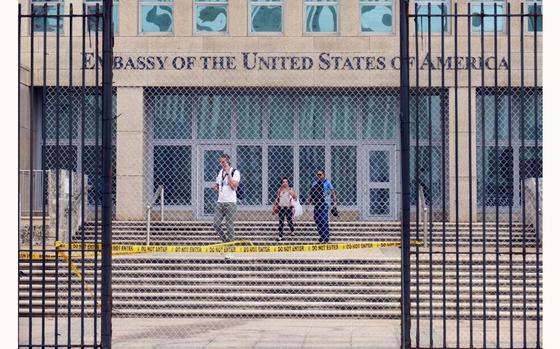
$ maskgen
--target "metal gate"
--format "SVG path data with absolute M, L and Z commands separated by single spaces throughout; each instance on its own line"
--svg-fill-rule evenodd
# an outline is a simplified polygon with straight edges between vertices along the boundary
M 108 2 L 74 8 L 72 3 L 65 9 L 62 2 L 32 1 L 28 9 L 19 4 L 18 23 L 18 47 L 19 195 L 19 335 L 19 347 L 110 347 L 111 325 L 111 249 L 112 189 L 111 167 L 112 119 L 112 71 L 110 66 L 112 51 L 110 14 L 112 3 Z M 94 229 L 94 247 L 85 249 L 84 224 L 87 220 Z M 94 53 L 103 57 L 103 66 L 98 64 L 88 72 L 85 68 L 85 56 Z
M 410 137 L 403 136 L 403 213 L 407 212 L 409 203 L 417 206 L 422 195 L 426 197 L 427 245 L 412 248 L 409 255 L 403 247 L 403 347 L 430 348 L 538 348 L 542 347 L 542 22 L 541 1 L 514 2 L 496 1 L 451 2 L 447 1 L 418 1 L 406 11 L 409 1 L 400 1 L 407 16 L 401 15 L 401 60 L 408 63 L 401 71 L 401 130 L 410 131 Z M 403 241 L 421 237 L 422 211 L 411 216 L 411 229 L 408 237 L 409 222 L 403 219 Z M 419 113 L 418 104 L 424 94 L 431 95 L 427 113 Z M 432 112 L 432 104 L 441 106 L 437 113 Z

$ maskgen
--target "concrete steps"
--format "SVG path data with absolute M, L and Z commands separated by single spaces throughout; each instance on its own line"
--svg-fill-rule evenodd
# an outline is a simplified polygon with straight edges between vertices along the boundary
M 511 226 L 504 224 L 487 223 L 459 224 L 445 223 L 445 239 L 442 222 L 433 222 L 427 236 L 431 246 L 436 248 L 461 246 L 479 249 L 485 246 L 496 246 L 518 248 L 536 248 L 535 236 L 531 226 L 523 227 L 522 223 L 515 223 Z M 206 245 L 220 242 L 212 227 L 212 223 L 205 221 L 183 222 L 157 222 L 152 222 L 150 230 L 150 245 Z M 335 222 L 330 223 L 332 243 L 345 242 L 400 241 L 400 222 Z M 236 240 L 251 240 L 256 245 L 278 244 L 276 240 L 277 234 L 277 222 L 269 221 L 265 222 L 236 222 Z M 113 222 L 113 244 L 125 244 L 144 245 L 146 241 L 146 222 Z M 280 244 L 308 244 L 317 242 L 318 236 L 313 222 L 305 221 L 296 223 L 296 234 L 292 237 L 285 226 L 285 238 Z M 93 242 L 95 238 L 95 229 L 91 222 L 84 225 L 83 238 L 81 229 L 74 235 L 73 241 L 82 241 Z M 411 235 L 423 238 L 422 226 L 418 231 L 413 223 L 411 230 Z
M 140 316 L 159 317 L 242 317 L 375 318 L 398 318 L 400 314 L 400 267 L 398 259 L 362 259 L 350 258 L 341 260 L 256 258 L 227 260 L 168 257 L 159 260 L 147 255 L 133 258 L 118 258 L 113 261 L 113 307 L 115 316 L 126 317 Z M 430 266 L 426 260 L 419 260 L 418 305 L 416 301 L 416 267 L 413 259 L 412 268 L 412 313 L 416 314 L 417 306 L 421 317 L 430 317 L 443 318 L 443 296 L 445 291 L 445 310 L 447 319 L 456 316 L 457 305 L 455 265 L 453 260 L 444 266 L 447 274 L 444 282 L 442 264 L 431 265 L 432 280 L 430 284 Z M 55 262 L 49 261 L 45 265 L 45 292 L 43 297 L 43 272 L 41 263 L 35 264 L 30 274 L 27 262 L 20 262 L 20 316 L 29 315 L 29 281 L 32 274 L 31 315 L 40 316 L 45 302 L 45 314 L 53 315 L 57 299 L 59 314 L 68 314 L 68 274 L 67 265 L 59 264 L 58 287 L 55 287 Z M 500 318 L 537 317 L 536 272 L 535 264 L 525 266 L 525 282 L 523 278 L 523 263 L 516 259 L 512 265 L 511 294 L 510 290 L 509 264 L 499 264 L 499 286 Z M 496 318 L 496 264 L 491 262 L 486 267 L 486 282 L 484 282 L 482 260 L 474 260 L 471 284 L 468 266 L 462 260 L 459 271 L 459 318 L 466 319 L 473 311 L 473 318 Z M 71 314 L 80 314 L 82 301 L 79 278 L 71 275 Z M 92 292 L 84 291 L 85 314 L 93 315 L 94 303 Z M 87 260 L 84 266 L 86 283 L 93 287 L 93 263 Z M 97 291 L 99 303 L 100 291 L 99 286 Z M 510 309 L 510 293 L 513 305 Z M 472 305 L 469 296 L 472 291 Z
M 113 259 L 112 270 L 113 312 L 116 317 L 159 317 L 336 318 L 400 318 L 401 266 L 397 254 L 348 252 L 337 256 L 328 252 L 291 255 L 263 254 L 240 255 L 228 260 L 219 255 L 180 254 L 119 256 Z M 413 317 L 418 311 L 420 318 L 455 318 L 458 310 L 460 319 L 468 319 L 471 312 L 474 319 L 495 319 L 498 311 L 500 318 L 522 318 L 533 319 L 537 317 L 537 288 L 540 304 L 538 308 L 542 312 L 542 260 L 540 264 L 538 283 L 535 250 L 535 238 L 531 226 L 525 229 L 519 224 L 459 224 L 459 240 L 456 240 L 456 224 L 447 223 L 444 240 L 442 222 L 433 222 L 431 232 L 432 248 L 422 247 L 419 254 L 411 254 L 411 292 Z M 85 314 L 92 317 L 96 311 L 93 290 L 95 281 L 93 260 L 87 259 L 83 262 L 84 282 L 92 288 L 82 292 L 81 280 L 71 271 L 66 261 L 46 261 L 43 268 L 43 261 L 20 261 L 19 296 L 20 316 L 54 315 L 57 306 L 59 314 L 80 315 L 82 300 Z M 152 245 L 205 245 L 219 242 L 210 222 L 152 222 L 150 240 Z M 400 241 L 400 222 L 341 222 L 333 220 L 331 224 L 331 242 Z M 236 232 L 238 240 L 250 240 L 259 245 L 276 244 L 277 222 L 236 222 Z M 126 222 L 113 222 L 113 244 L 145 244 L 146 222 Z M 313 221 L 296 223 L 297 236 L 289 236 L 280 244 L 316 243 L 317 235 Z M 510 245 L 518 253 L 526 248 L 529 254 L 511 254 L 504 254 L 496 263 L 495 246 L 507 252 Z M 94 242 L 96 228 L 89 222 L 84 227 L 84 241 Z M 97 302 L 100 302 L 101 258 L 97 262 Z M 75 251 L 74 263 L 81 270 L 80 252 Z M 454 252 L 459 245 L 462 254 L 443 256 L 442 251 Z M 81 229 L 73 237 L 74 242 L 82 241 Z M 487 251 L 486 260 L 480 252 L 484 247 Z M 417 235 L 413 225 L 411 235 Z M 477 252 L 469 255 L 470 248 Z

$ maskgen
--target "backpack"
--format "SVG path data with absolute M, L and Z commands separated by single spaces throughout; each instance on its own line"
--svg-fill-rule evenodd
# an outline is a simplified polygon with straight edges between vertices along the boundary
M 244 188 L 241 181 L 240 181 L 236 189 L 237 197 L 238 200 L 243 200 L 245 197 Z M 232 174 L 232 178 L 235 173 L 236 169 L 233 169 Z

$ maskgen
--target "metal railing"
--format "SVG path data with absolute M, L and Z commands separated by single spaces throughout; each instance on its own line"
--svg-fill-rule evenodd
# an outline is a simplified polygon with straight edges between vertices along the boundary
M 542 193 L 543 179 L 542 177 L 538 179 L 538 187 L 539 195 L 537 196 L 537 178 L 529 178 L 524 180 L 524 184 L 525 188 L 524 193 L 524 197 L 522 194 L 522 200 L 524 201 L 525 213 L 526 219 L 528 224 L 532 225 L 535 230 L 535 234 L 537 234 L 541 243 L 542 243 L 542 217 L 543 197 Z M 537 203 L 537 198 L 538 196 L 538 206 Z
M 159 196 L 160 200 L 160 221 L 164 222 L 164 206 L 165 208 L 164 199 L 164 188 L 161 184 L 154 194 L 146 207 L 146 245 L 150 245 L 151 215 L 152 209 L 155 205 L 156 200 Z
M 42 203 L 44 191 L 44 170 L 20 170 L 20 194 L 20 209 L 22 214 L 26 213 L 30 215 L 33 213 L 42 212 L 43 207 Z M 31 180 L 32 182 L 33 191 L 31 201 L 31 208 L 32 212 L 30 212 L 30 194 Z
M 427 248 L 427 226 L 428 216 L 427 218 L 428 211 L 426 205 L 426 201 L 424 192 L 422 186 L 419 186 L 418 191 L 419 205 L 418 209 L 419 209 L 421 214 L 419 215 L 420 219 L 420 224 L 422 225 L 423 237 L 423 246 Z

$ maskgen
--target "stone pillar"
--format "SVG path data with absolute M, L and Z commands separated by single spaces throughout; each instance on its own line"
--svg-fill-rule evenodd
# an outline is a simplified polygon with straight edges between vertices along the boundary
M 47 171 L 48 195 L 48 207 L 50 220 L 49 229 L 46 237 L 49 245 L 56 240 L 64 242 L 68 242 L 71 235 L 75 234 L 83 222 L 81 214 L 81 204 L 83 199 L 87 204 L 87 184 L 84 188 L 84 194 L 81 193 L 82 188 L 81 183 L 81 174 L 63 169 L 58 170 L 58 201 L 57 199 L 56 170 L 51 170 Z M 70 181 L 72 181 L 72 191 L 70 194 Z M 72 211 L 70 212 L 70 200 L 72 200 Z M 84 176 L 84 183 L 87 183 L 87 176 Z M 72 221 L 70 222 L 70 214 Z M 58 203 L 58 211 L 57 208 L 57 201 Z
M 139 22 L 140 18 L 139 11 L 139 1 L 133 0 L 119 0 L 119 22 L 118 35 L 116 39 L 119 37 L 136 37 L 139 32 Z M 136 14 L 134 15 L 128 15 L 130 14 Z
M 117 92 L 117 130 L 116 134 L 117 158 L 116 163 L 117 169 L 116 215 L 117 220 L 144 220 L 145 197 L 144 150 L 145 129 L 144 125 L 143 94 L 143 87 L 118 87 Z
M 469 131 L 468 126 L 469 108 L 471 112 L 471 147 L 470 152 L 471 156 L 472 196 L 472 221 L 477 222 L 477 204 L 476 199 L 477 195 L 476 186 L 477 182 L 476 159 L 476 88 L 471 88 L 471 102 L 469 107 L 468 99 L 468 93 L 469 89 L 466 87 L 458 87 L 458 100 L 456 101 L 454 88 L 449 88 L 449 123 L 448 127 L 449 131 L 449 174 L 448 178 L 449 194 L 449 221 L 456 222 L 455 209 L 458 203 L 459 213 L 459 222 L 469 222 L 469 163 L 468 159 L 469 155 Z M 456 177 L 455 136 L 455 103 L 457 103 L 458 121 L 458 175 Z M 458 187 L 459 199 L 457 204 L 455 198 L 457 177 L 458 177 Z
M 303 1 L 284 1 L 284 20 L 283 24 L 284 34 L 287 37 L 301 36 L 303 32 L 303 18 L 304 16 Z

